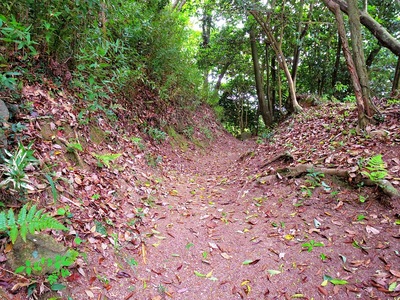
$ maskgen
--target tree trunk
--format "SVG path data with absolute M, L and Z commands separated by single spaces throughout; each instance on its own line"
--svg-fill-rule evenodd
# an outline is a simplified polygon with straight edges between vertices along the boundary
M 374 19 L 365 11 L 360 11 L 360 20 L 363 25 L 374 35 L 382 46 L 388 49 L 397 56 L 400 56 L 400 41 L 394 37 L 378 22 Z M 345 0 L 334 0 L 335 3 L 339 5 L 341 10 L 348 15 L 348 6 Z M 322 1 L 326 2 L 325 0 Z
M 371 101 L 368 75 L 365 60 L 364 52 L 362 42 L 361 26 L 360 19 L 360 12 L 357 6 L 357 0 L 348 0 L 348 9 L 349 23 L 351 35 L 352 50 L 353 54 L 353 59 L 361 87 L 363 101 L 364 103 L 364 110 L 367 117 L 371 118 L 378 111 L 374 111 L 374 106 Z
M 358 112 L 358 122 L 360 128 L 365 128 L 368 123 L 368 119 L 365 113 L 364 102 L 363 100 L 361 87 L 356 69 L 351 55 L 346 35 L 344 20 L 342 15 L 338 4 L 332 0 L 322 0 L 325 4 L 334 14 L 337 22 L 338 32 L 341 38 L 342 42 L 342 47 L 344 55 L 346 59 L 347 66 L 349 70 L 353 84 L 357 104 Z
M 259 63 L 257 46 L 255 34 L 252 27 L 249 31 L 252 57 L 256 88 L 260 112 L 264 122 L 266 126 L 270 126 L 273 121 L 271 113 L 268 109 L 267 103 L 266 103 L 263 83 L 262 76 Z
M 395 74 L 392 86 L 392 92 L 393 96 L 399 95 L 400 89 L 400 55 L 398 58 L 396 67 Z
M 301 0 L 300 5 L 301 8 L 299 13 L 300 17 L 300 20 L 298 26 L 298 32 L 299 36 L 296 42 L 296 46 L 294 52 L 293 60 L 292 69 L 291 75 L 293 79 L 294 85 L 296 85 L 296 78 L 300 55 L 302 43 L 305 36 L 309 27 L 309 22 L 305 23 L 304 27 L 302 27 L 301 16 L 302 18 L 304 0 Z M 311 20 L 311 16 L 313 8 L 313 4 L 311 2 L 308 15 L 308 20 Z
M 332 82 L 331 84 L 332 88 L 335 88 L 337 80 L 337 77 L 340 65 L 341 49 L 341 38 L 339 34 L 338 35 L 338 39 L 336 53 L 335 63 L 333 72 L 332 77 Z
M 380 45 L 377 45 L 370 53 L 367 58 L 366 61 L 366 66 L 368 70 L 371 66 L 375 58 L 382 48 Z
M 272 106 L 275 107 L 276 105 L 276 92 L 277 72 L 276 61 L 275 56 L 272 55 L 271 60 L 271 81 L 272 79 L 271 86 L 271 98 Z M 280 102 L 279 110 L 281 111 L 281 104 Z
M 204 7 L 203 12 L 203 16 L 201 20 L 202 22 L 202 43 L 201 47 L 205 49 L 209 48 L 210 36 L 211 32 L 212 18 L 210 13 L 207 7 Z M 209 74 L 209 70 L 207 66 L 204 71 L 203 78 L 203 91 L 207 98 L 209 94 L 209 82 L 208 78 Z M 181 5 L 178 3 L 186 2 L 178 0 L 176 4 L 177 6 Z M 173 9 L 177 7 L 173 5 Z M 179 6 L 177 9 L 179 10 Z
M 215 92 L 218 92 L 220 88 L 222 81 L 222 80 L 226 73 L 229 67 L 232 63 L 232 61 L 228 61 L 223 67 L 220 74 L 219 74 L 217 82 L 215 86 Z
M 264 32 L 267 36 L 270 43 L 276 55 L 278 62 L 280 66 L 283 70 L 285 74 L 287 80 L 290 97 L 291 100 L 289 110 L 291 112 L 297 113 L 302 111 L 302 107 L 297 102 L 295 85 L 293 81 L 292 77 L 283 52 L 280 44 L 274 37 L 273 31 L 268 22 L 263 21 L 263 19 L 258 11 L 248 11 L 255 19 L 259 24 Z
M 265 75 L 266 79 L 266 91 L 268 108 L 271 113 L 271 116 L 274 117 L 275 109 L 274 104 L 274 100 L 272 94 L 271 80 L 271 76 L 270 57 L 269 45 L 266 41 L 265 46 L 265 69 L 264 69 L 266 73 Z

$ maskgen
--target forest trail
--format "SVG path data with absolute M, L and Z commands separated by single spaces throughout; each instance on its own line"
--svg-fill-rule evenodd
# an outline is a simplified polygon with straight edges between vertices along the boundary
M 373 200 L 365 204 L 357 203 L 358 191 L 347 187 L 333 178 L 324 178 L 324 184 L 330 188 L 316 187 L 308 197 L 302 189 L 306 184 L 304 179 L 269 179 L 265 183 L 262 168 L 270 152 L 263 156 L 256 154 L 259 148 L 254 140 L 242 142 L 225 133 L 220 133 L 209 148 L 174 154 L 169 150 L 163 155 L 168 158 L 162 168 L 160 180 L 154 179 L 160 185 L 154 202 L 148 204 L 148 209 L 136 229 L 136 241 L 124 244 L 108 258 L 100 259 L 101 264 L 96 266 L 97 278 L 108 278 L 107 284 L 103 285 L 101 295 L 107 299 L 282 299 L 348 299 L 367 298 L 386 299 L 387 294 L 400 294 L 383 288 L 396 281 L 399 261 L 399 230 L 387 210 L 379 202 Z M 85 297 L 88 285 L 83 284 L 81 294 Z M 95 265 L 99 258 L 93 255 L 91 265 Z

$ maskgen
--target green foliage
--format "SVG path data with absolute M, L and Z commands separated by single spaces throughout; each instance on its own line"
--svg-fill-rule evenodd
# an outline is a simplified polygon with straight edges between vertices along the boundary
M 151 127 L 149 127 L 149 128 L 145 130 L 148 134 L 155 142 L 160 143 L 166 139 L 167 137 L 167 133 L 157 128 Z
M 34 186 L 30 185 L 30 181 L 28 176 L 25 172 L 25 168 L 30 164 L 35 164 L 39 161 L 33 156 L 34 150 L 31 150 L 32 144 L 28 145 L 28 147 L 24 147 L 23 143 L 19 143 L 18 148 L 15 153 L 11 153 L 6 150 L 4 150 L 8 158 L 4 158 L 5 163 L 0 167 L 4 171 L 3 175 L 7 178 L 0 182 L 0 187 L 6 187 L 10 188 L 12 192 L 17 192 L 24 193 L 26 189 L 34 190 Z
M 11 72 L 10 71 L 6 72 L 0 73 L 0 91 L 3 90 L 7 89 L 11 90 L 15 90 L 16 87 L 18 83 L 17 78 L 16 80 L 15 76 L 19 76 L 22 74 L 19 72 Z
M 97 159 L 97 163 L 99 167 L 104 167 L 105 165 L 108 169 L 110 167 L 110 163 L 115 160 L 119 158 L 122 154 L 123 153 L 119 153 L 111 154 L 113 153 L 99 155 L 101 154 L 92 153 L 93 156 Z
M 55 204 L 57 202 L 58 194 L 55 184 L 55 181 L 54 183 L 53 179 L 50 174 L 46 174 L 44 175 L 50 185 L 53 198 Z
M 72 153 L 79 151 L 82 152 L 83 150 L 82 145 L 78 142 L 71 142 L 73 143 L 68 143 L 67 148 L 67 152 Z
M 387 170 L 381 154 L 378 154 L 368 159 L 363 171 L 361 173 L 373 182 L 377 183 L 381 180 L 382 180 L 387 177 L 388 172 Z
M 43 213 L 43 209 L 37 211 L 36 205 L 33 205 L 27 212 L 27 203 L 21 209 L 17 217 L 14 215 L 14 211 L 11 208 L 7 213 L 4 211 L 0 212 L 0 232 L 6 233 L 10 236 L 12 244 L 13 242 L 14 244 L 19 234 L 25 242 L 28 232 L 32 234 L 36 231 L 42 231 L 48 229 L 64 230 L 68 230 L 67 228 L 54 218 L 47 214 L 48 213 Z
M 400 99 L 388 99 L 387 102 L 388 105 L 400 105 Z
M 324 173 L 316 171 L 311 169 L 312 170 L 309 170 L 306 176 L 308 179 L 307 178 L 306 182 L 310 183 L 312 187 L 315 187 L 320 186 L 321 182 L 321 179 L 325 177 Z
M 139 149 L 143 151 L 145 149 L 145 145 L 143 143 L 143 139 L 140 137 L 132 137 L 131 140 Z
M 0 15 L 0 31 L 3 37 L 0 37 L 0 41 L 4 41 L 8 48 L 21 53 L 24 60 L 30 55 L 35 55 L 38 53 L 34 47 L 37 43 L 31 39 L 31 26 L 25 26 L 16 20 L 15 16 L 13 14 L 9 20 L 4 15 Z
M 54 269 L 53 273 L 47 276 L 47 280 L 51 286 L 54 291 L 53 286 L 57 283 L 60 277 L 65 278 L 71 274 L 67 267 L 71 266 L 76 260 L 79 254 L 76 250 L 69 249 L 65 255 L 61 255 L 57 254 L 54 258 L 43 258 L 39 261 L 33 263 L 29 260 L 26 261 L 24 266 L 18 267 L 15 271 L 15 273 L 23 273 L 31 277 L 33 271 L 38 272 L 42 271 L 43 267 L 46 267 Z
M 316 242 L 313 240 L 309 240 L 311 241 L 302 244 L 303 249 L 304 248 L 307 248 L 307 251 L 310 252 L 312 251 L 314 247 L 322 247 L 325 245 L 321 242 Z

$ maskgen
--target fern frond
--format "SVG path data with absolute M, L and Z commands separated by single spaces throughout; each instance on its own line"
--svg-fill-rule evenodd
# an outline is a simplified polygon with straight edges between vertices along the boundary
M 26 205 L 24 205 L 21 209 L 18 216 L 17 224 L 21 225 L 25 223 L 26 219 Z
M 0 232 L 7 232 L 9 235 L 13 244 L 16 240 L 19 234 L 24 241 L 26 241 L 26 237 L 29 231 L 32 235 L 36 231 L 41 231 L 47 229 L 64 230 L 68 230 L 64 225 L 54 218 L 47 214 L 43 213 L 43 209 L 37 211 L 36 205 L 32 206 L 28 212 L 26 203 L 21 209 L 18 215 L 18 219 L 16 220 L 13 210 L 10 208 L 7 214 L 4 211 L 0 213 Z
M 377 155 L 376 155 L 370 158 L 370 160 L 368 162 L 369 165 L 372 166 L 380 166 L 384 164 L 383 159 L 382 161 L 382 156 L 383 155 L 379 154 Z
M 6 215 L 4 211 L 3 211 L 1 212 L 0 213 L 0 232 L 5 232 L 7 229 Z

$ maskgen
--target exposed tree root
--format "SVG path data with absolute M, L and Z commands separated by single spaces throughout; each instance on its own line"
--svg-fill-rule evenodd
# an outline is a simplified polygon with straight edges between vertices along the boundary
M 329 168 L 317 167 L 311 164 L 304 164 L 293 167 L 288 167 L 277 170 L 278 176 L 290 177 L 299 177 L 306 173 L 313 172 L 317 172 L 322 173 L 326 175 L 336 176 L 348 180 L 350 177 L 350 172 L 345 169 L 339 169 Z M 362 178 L 358 178 L 355 182 L 359 183 L 361 182 L 368 186 L 375 186 L 379 187 L 382 193 L 389 197 L 391 201 L 396 200 L 400 200 L 400 191 L 393 186 L 389 180 L 385 180 L 373 181 L 369 179 Z
M 292 162 L 293 160 L 293 158 L 289 152 L 286 152 L 282 154 L 276 156 L 264 163 L 265 164 L 260 167 L 262 169 L 276 161 L 281 160 L 287 162 Z

